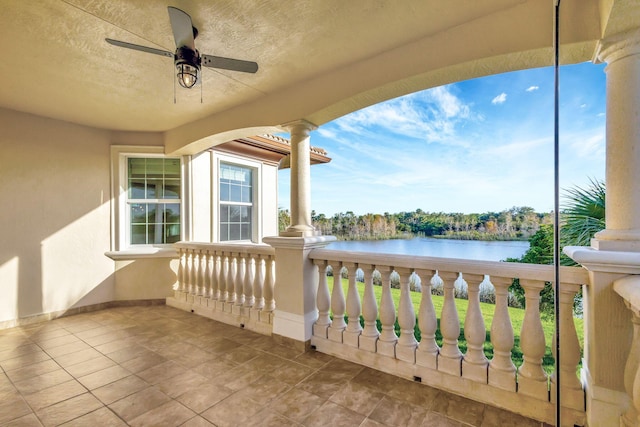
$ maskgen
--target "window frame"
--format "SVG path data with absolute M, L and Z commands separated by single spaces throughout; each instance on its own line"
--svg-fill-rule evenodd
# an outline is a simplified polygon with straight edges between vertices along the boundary
M 150 238 L 149 231 L 151 225 L 155 224 L 154 236 L 155 240 L 165 240 L 164 233 L 169 226 L 175 234 L 175 225 L 178 226 L 176 243 L 182 235 L 180 228 L 182 207 L 181 209 L 182 199 L 181 184 L 182 180 L 181 161 L 180 157 L 164 157 L 141 155 L 130 155 L 125 158 L 126 167 L 127 195 L 126 199 L 125 220 L 127 227 L 127 242 L 129 247 L 148 246 L 162 246 L 169 245 L 176 242 L 149 242 Z M 144 160 L 144 172 L 142 197 L 134 197 L 133 193 L 138 193 L 140 189 L 136 190 L 132 184 L 131 166 L 133 160 Z M 168 197 L 155 194 L 153 198 L 149 197 L 149 189 L 153 181 L 156 181 L 154 192 L 160 189 L 167 191 L 169 182 L 173 181 L 178 186 L 177 193 L 178 197 Z M 167 160 L 178 162 L 177 169 L 177 177 L 166 178 L 164 174 Z M 162 178 L 149 178 L 150 173 L 153 169 L 153 164 L 149 164 L 149 160 L 158 160 L 162 162 Z M 168 222 L 166 209 L 167 205 L 177 205 L 178 215 L 177 221 Z M 134 205 L 145 205 L 143 221 L 135 221 L 132 211 Z M 144 243 L 133 243 L 136 236 L 133 230 L 137 226 L 144 228 Z M 146 210 L 153 206 L 155 211 L 155 218 L 153 222 L 149 221 L 150 212 Z M 160 233 L 159 237 L 156 233 Z
M 222 154 L 213 152 L 214 161 L 212 191 L 212 210 L 215 219 L 212 225 L 213 241 L 221 243 L 230 244 L 239 243 L 237 244 L 257 243 L 261 234 L 261 205 L 260 200 L 261 194 L 261 189 L 262 163 L 260 162 L 227 154 Z M 220 197 L 221 168 L 224 164 L 238 167 L 250 169 L 252 173 L 251 182 L 251 203 L 233 202 L 221 202 Z M 251 206 L 251 238 L 243 240 L 221 240 L 221 217 L 220 213 L 222 205 L 232 205 Z
M 181 156 L 165 156 L 164 147 L 152 146 L 112 146 L 112 192 L 114 203 L 112 203 L 112 251 L 139 251 L 143 253 L 157 249 L 169 249 L 173 247 L 173 243 L 158 244 L 154 243 L 148 244 L 131 244 L 131 226 L 130 201 L 128 191 L 128 158 L 147 158 L 180 159 L 180 197 L 176 199 L 171 199 L 171 203 L 180 204 L 180 240 L 186 240 L 188 229 L 187 209 L 189 200 L 188 193 L 188 158 Z M 164 203 L 161 201 L 155 202 L 156 199 L 149 199 L 148 203 Z

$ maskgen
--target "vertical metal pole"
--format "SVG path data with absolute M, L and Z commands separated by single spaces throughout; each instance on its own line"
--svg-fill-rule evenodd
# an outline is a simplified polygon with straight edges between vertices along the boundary
M 555 331 L 555 349 L 556 401 L 556 409 L 555 426 L 561 427 L 561 395 L 560 391 L 561 387 L 560 368 L 561 347 L 560 342 L 560 309 L 559 298 L 560 276 L 559 272 L 560 268 L 560 245 L 559 241 L 560 233 L 559 178 L 559 14 L 560 0 L 555 0 L 554 19 L 554 35 L 553 39 L 554 49 L 554 279 L 555 283 L 554 302 Z

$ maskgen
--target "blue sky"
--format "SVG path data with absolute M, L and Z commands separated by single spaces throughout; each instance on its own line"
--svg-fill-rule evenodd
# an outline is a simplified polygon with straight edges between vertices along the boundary
M 311 145 L 325 148 L 332 159 L 330 164 L 312 166 L 312 210 L 329 215 L 352 210 L 355 214 L 412 211 L 419 208 L 429 212 L 473 212 L 500 211 L 515 206 L 530 206 L 540 213 L 553 210 L 553 69 L 549 67 L 508 73 L 461 82 L 414 93 L 366 108 L 325 124 L 311 134 Z M 590 178 L 604 179 L 605 151 L 605 65 L 583 64 L 560 67 L 560 187 L 588 186 Z M 279 171 L 279 207 L 289 208 L 289 170 Z

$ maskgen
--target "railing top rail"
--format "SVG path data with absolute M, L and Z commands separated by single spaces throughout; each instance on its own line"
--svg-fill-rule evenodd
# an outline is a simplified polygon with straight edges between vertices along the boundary
M 640 312 L 640 276 L 632 275 L 614 281 L 613 286 L 614 290 L 627 302 L 630 308 L 637 312 Z
M 397 268 L 407 268 L 421 270 L 434 270 L 460 272 L 470 274 L 490 275 L 496 277 L 504 277 L 554 282 L 553 266 L 533 264 L 470 260 L 462 259 L 419 256 L 334 250 L 324 249 L 315 249 L 310 252 L 309 257 L 314 260 L 318 260 L 364 264 L 379 266 L 389 266 Z M 561 267 L 560 272 L 561 283 L 568 283 L 582 285 L 589 285 L 588 271 L 581 267 Z
M 275 249 L 269 245 L 261 244 L 231 243 L 192 242 L 178 242 L 173 245 L 177 249 L 187 249 L 206 250 L 231 253 L 262 255 L 275 255 Z

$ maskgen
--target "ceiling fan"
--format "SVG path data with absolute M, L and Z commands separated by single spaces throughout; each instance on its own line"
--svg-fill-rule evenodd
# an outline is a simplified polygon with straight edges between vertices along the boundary
M 112 45 L 154 54 L 173 58 L 177 73 L 178 83 L 185 88 L 191 88 L 198 82 L 201 66 L 250 73 L 256 73 L 258 69 L 258 64 L 254 62 L 202 54 L 195 48 L 195 39 L 199 32 L 192 24 L 191 17 L 185 12 L 177 8 L 169 6 L 168 11 L 176 46 L 175 54 L 167 51 L 107 38 L 105 40 Z

